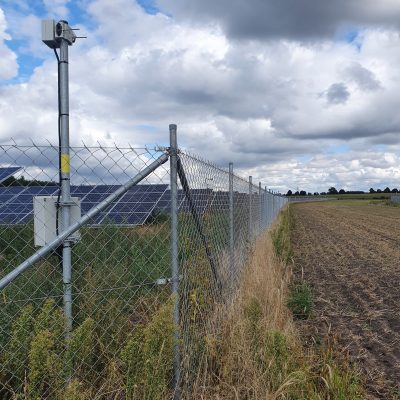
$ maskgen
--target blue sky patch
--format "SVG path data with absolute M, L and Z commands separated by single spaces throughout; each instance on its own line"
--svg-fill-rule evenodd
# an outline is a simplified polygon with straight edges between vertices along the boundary
M 351 29 L 339 33 L 336 40 L 343 41 L 354 46 L 359 50 L 361 49 L 362 45 L 361 39 L 360 36 L 360 30 L 358 29 Z
M 35 69 L 43 63 L 43 59 L 48 57 L 41 54 L 36 56 L 24 50 L 28 45 L 28 40 L 26 37 L 18 38 L 16 34 L 12 32 L 12 25 L 9 21 L 12 19 L 17 19 L 31 14 L 41 19 L 53 18 L 56 19 L 63 19 L 63 16 L 52 15 L 48 15 L 43 2 L 39 0 L 34 1 L 22 0 L 18 1 L 14 0 L 0 0 L 0 7 L 5 13 L 6 19 L 9 23 L 8 33 L 12 36 L 12 40 L 6 42 L 7 46 L 16 53 L 19 66 L 18 76 L 8 80 L 2 80 L 1 83 L 10 84 L 24 82 L 28 81 Z M 83 0 L 72 0 L 67 4 L 68 12 L 67 20 L 73 28 L 80 24 L 86 28 L 76 32 L 77 36 L 87 36 L 89 32 L 97 28 L 97 24 L 86 11 L 87 6 L 90 2 Z M 137 0 L 137 2 L 143 9 L 146 13 L 154 15 L 160 11 L 153 0 Z M 39 27 L 38 32 L 41 32 Z M 13 29 L 16 29 L 14 25 Z
M 159 11 L 158 7 L 156 6 L 155 1 L 151 0 L 137 0 L 137 3 L 144 9 L 146 13 L 153 15 L 157 14 Z
M 329 155 L 338 154 L 343 154 L 349 151 L 350 151 L 350 147 L 346 144 L 342 144 L 338 145 L 330 146 L 325 152 L 325 154 Z

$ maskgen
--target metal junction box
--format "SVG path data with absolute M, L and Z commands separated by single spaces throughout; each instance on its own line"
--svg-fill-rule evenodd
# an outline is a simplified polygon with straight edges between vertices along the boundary
M 38 196 L 33 198 L 34 222 L 34 242 L 35 246 L 44 246 L 52 241 L 57 237 L 56 236 L 57 196 Z M 80 198 L 72 196 L 70 209 L 71 211 L 71 224 L 72 224 L 81 219 L 81 209 Z M 58 211 L 59 233 L 63 232 L 63 227 L 61 215 L 61 209 Z M 80 234 L 77 230 L 69 239 L 75 242 L 80 240 Z
M 42 41 L 51 48 L 55 48 L 58 47 L 55 38 L 55 21 L 53 20 L 45 20 L 43 21 L 42 22 Z

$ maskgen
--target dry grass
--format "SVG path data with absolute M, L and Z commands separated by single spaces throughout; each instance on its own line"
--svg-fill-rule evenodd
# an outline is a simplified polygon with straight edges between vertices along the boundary
M 282 263 L 276 254 L 270 234 L 266 233 L 256 241 L 251 259 L 241 282 L 239 292 L 229 304 L 217 307 L 215 311 L 214 322 L 208 329 L 202 372 L 198 375 L 198 379 L 187 398 L 206 399 L 238 399 L 242 400 L 275 399 L 347 399 L 361 399 L 357 382 L 354 374 L 349 368 L 342 371 L 333 361 L 331 348 L 319 355 L 304 350 L 298 338 L 292 314 L 287 308 L 288 288 L 292 270 Z
M 256 243 L 250 264 L 242 280 L 238 294 L 228 306 L 220 306 L 216 311 L 215 323 L 207 339 L 208 349 L 203 372 L 199 377 L 195 389 L 195 398 L 240 399 L 279 398 L 300 378 L 291 364 L 289 353 L 295 348 L 294 329 L 289 311 L 286 306 L 287 290 L 290 272 L 275 258 L 272 242 L 269 235 L 265 234 Z M 221 328 L 216 321 L 224 321 Z

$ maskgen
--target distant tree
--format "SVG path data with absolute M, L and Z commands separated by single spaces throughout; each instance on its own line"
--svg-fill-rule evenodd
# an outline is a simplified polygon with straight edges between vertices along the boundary
M 297 196 L 301 195 L 300 194 L 299 191 L 296 191 L 294 195 Z
M 340 189 L 339 192 L 339 194 L 345 194 L 346 193 L 344 189 Z
M 334 187 L 330 187 L 328 190 L 328 194 L 338 194 L 338 192 L 336 188 Z
M 383 192 L 386 193 L 390 193 L 391 191 L 389 187 L 386 187 Z
M 54 181 L 45 181 L 33 179 L 31 180 L 27 179 L 23 176 L 19 177 L 21 178 L 16 178 L 12 176 L 3 181 L 0 185 L 1 187 L 16 186 L 56 186 L 59 184 Z
M 398 189 L 397 188 L 393 188 L 391 192 L 394 193 L 398 193 Z
M 318 196 L 320 194 L 318 192 L 314 192 L 314 196 Z
M 375 190 L 372 188 L 370 188 L 369 191 L 369 193 L 375 193 Z
M 306 191 L 302 190 L 300 192 L 300 196 L 306 196 L 307 195 Z
M 376 193 L 382 193 L 382 190 L 381 189 L 377 189 Z
M 312 194 L 313 193 L 309 192 L 308 191 L 307 196 L 312 196 Z
M 321 192 L 320 195 L 324 195 L 324 196 L 328 193 L 325 192 Z
M 293 194 L 291 190 L 288 190 L 287 194 L 285 195 L 288 196 L 292 196 L 292 194 Z

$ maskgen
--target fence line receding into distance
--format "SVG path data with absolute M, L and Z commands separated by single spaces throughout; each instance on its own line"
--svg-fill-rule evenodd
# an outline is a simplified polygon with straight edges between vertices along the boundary
M 185 397 L 204 362 L 202 355 L 208 327 L 216 305 L 224 305 L 234 296 L 254 242 L 273 222 L 287 198 L 270 192 L 234 174 L 232 164 L 226 170 L 176 147 L 176 125 L 170 125 L 171 146 L 167 148 L 70 147 L 71 185 L 70 221 L 60 218 L 59 153 L 57 146 L 36 146 L 0 145 L 0 333 L 0 398 L 73 398 L 75 392 L 82 398 L 149 399 Z M 63 244 L 70 243 L 71 276 L 63 277 Z

